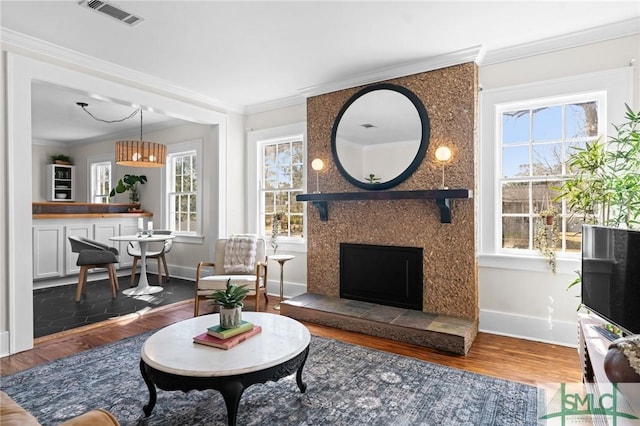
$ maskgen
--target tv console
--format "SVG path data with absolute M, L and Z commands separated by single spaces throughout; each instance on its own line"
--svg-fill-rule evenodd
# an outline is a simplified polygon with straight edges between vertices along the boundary
M 598 400 L 604 393 L 609 393 L 611 384 L 604 370 L 604 360 L 611 342 L 610 335 L 605 336 L 600 329 L 604 329 L 606 322 L 595 315 L 579 314 L 578 323 L 578 349 L 582 370 L 583 382 L 586 386 L 588 392 L 593 393 Z M 610 416 L 601 416 L 594 416 L 594 424 L 611 425 L 615 425 L 637 424 L 638 420 L 634 420 L 629 423 L 625 422 L 630 420 L 620 418 L 614 419 Z M 640 407 L 632 407 L 620 394 L 617 404 L 618 412 L 624 412 L 640 417 Z

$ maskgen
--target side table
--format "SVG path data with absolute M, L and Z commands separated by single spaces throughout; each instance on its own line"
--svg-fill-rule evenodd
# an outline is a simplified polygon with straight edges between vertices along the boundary
M 277 261 L 280 265 L 280 302 L 285 301 L 284 300 L 284 288 L 283 273 L 284 263 L 296 257 L 292 255 L 276 255 L 278 254 L 267 257 L 271 260 Z M 280 310 L 280 303 L 279 303 L 272 309 L 276 310 Z

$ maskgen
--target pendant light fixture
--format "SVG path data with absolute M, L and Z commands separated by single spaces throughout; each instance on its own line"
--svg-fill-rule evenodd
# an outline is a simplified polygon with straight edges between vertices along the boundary
M 165 166 L 167 149 L 165 145 L 159 143 L 147 141 L 143 141 L 143 116 L 142 109 L 140 109 L 140 141 L 133 140 L 117 141 L 116 143 L 115 156 L 116 164 L 125 166 L 142 167 L 161 167 Z
M 140 112 L 140 140 L 132 140 L 116 141 L 115 150 L 115 156 L 116 164 L 124 166 L 141 167 L 161 167 L 165 166 L 166 160 L 166 145 L 158 143 L 143 140 L 143 113 L 142 108 L 135 111 L 127 117 L 117 120 L 104 120 L 96 117 L 85 108 L 89 105 L 83 102 L 77 102 L 78 105 L 93 118 L 98 121 L 109 123 L 121 122 L 133 117 L 136 113 Z

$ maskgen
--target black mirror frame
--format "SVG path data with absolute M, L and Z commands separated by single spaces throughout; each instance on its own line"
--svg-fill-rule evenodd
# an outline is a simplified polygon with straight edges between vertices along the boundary
M 422 162 L 428 148 L 430 136 L 430 124 L 427 112 L 425 106 L 415 93 L 405 87 L 388 83 L 378 83 L 366 87 L 353 94 L 340 110 L 333 124 L 331 135 L 331 148 L 334 161 L 338 169 L 344 178 L 357 187 L 368 190 L 385 190 L 396 186 L 404 181 L 414 173 Z M 422 132 L 420 144 L 417 154 L 407 168 L 400 174 L 394 178 L 386 182 L 376 183 L 367 183 L 356 179 L 347 172 L 338 158 L 336 142 L 337 131 L 340 121 L 350 105 L 363 95 L 376 90 L 390 90 L 398 92 L 406 96 L 414 105 L 421 121 L 421 128 Z

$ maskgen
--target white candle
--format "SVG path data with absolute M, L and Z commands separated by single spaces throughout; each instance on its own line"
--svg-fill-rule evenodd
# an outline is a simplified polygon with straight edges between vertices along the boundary
M 153 222 L 151 221 L 148 222 L 148 228 L 146 229 L 150 230 L 153 230 Z
M 138 229 L 144 229 L 144 225 L 143 218 L 138 218 Z

